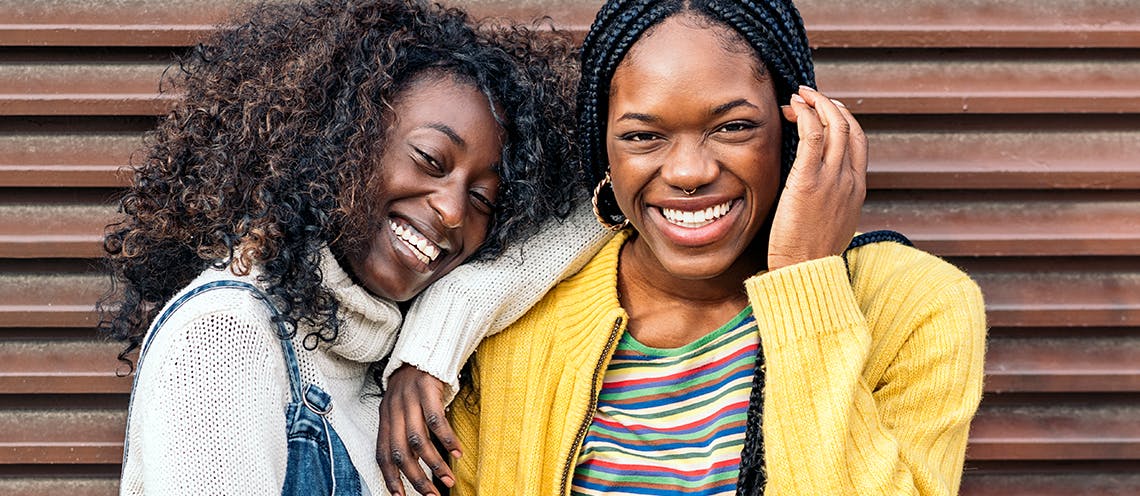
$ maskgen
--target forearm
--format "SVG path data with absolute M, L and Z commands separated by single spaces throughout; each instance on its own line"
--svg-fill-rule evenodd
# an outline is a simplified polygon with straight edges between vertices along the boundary
M 610 238 L 611 233 L 602 229 L 593 216 L 588 202 L 582 202 L 565 221 L 551 221 L 537 234 L 517 248 L 510 248 L 496 260 L 462 265 L 432 285 L 420 295 L 406 315 L 401 332 L 384 374 L 384 384 L 393 371 L 406 362 L 443 381 L 449 387 L 445 399 L 449 402 L 458 390 L 458 378 L 460 369 L 482 339 L 503 329 L 520 317 L 557 283 L 580 269 Z
M 772 494 L 955 494 L 958 486 L 969 423 L 980 395 L 981 358 L 977 343 L 929 342 L 929 336 L 951 336 L 977 332 L 954 327 L 980 325 L 951 312 L 914 312 L 915 317 L 876 314 L 891 331 L 870 330 L 840 258 L 832 257 L 794 266 L 749 281 L 760 326 L 766 367 L 764 438 L 769 486 Z M 882 339 L 900 338 L 914 345 L 900 347 L 887 366 L 881 356 Z M 972 304 L 966 313 L 981 313 Z M 955 302 L 943 302 L 943 306 L 962 306 Z M 974 349 L 954 351 L 965 344 Z

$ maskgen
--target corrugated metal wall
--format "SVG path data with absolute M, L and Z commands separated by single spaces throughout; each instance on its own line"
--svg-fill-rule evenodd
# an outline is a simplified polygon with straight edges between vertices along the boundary
M 985 400 L 972 432 L 963 495 L 1140 494 L 1140 193 L 1140 0 L 800 0 L 816 50 L 820 88 L 849 104 L 870 134 L 872 161 L 863 229 L 893 228 L 968 270 L 986 292 L 991 327 Z M 113 214 L 112 199 L 126 178 L 117 172 L 171 99 L 157 94 L 157 79 L 174 55 L 242 0 L 0 0 L 0 495 L 115 493 L 129 379 L 116 377 L 118 345 L 95 337 L 93 303 L 107 284 L 96 263 L 102 227 Z M 599 2 L 563 0 L 463 1 L 481 14 L 549 15 L 561 26 L 582 34 Z

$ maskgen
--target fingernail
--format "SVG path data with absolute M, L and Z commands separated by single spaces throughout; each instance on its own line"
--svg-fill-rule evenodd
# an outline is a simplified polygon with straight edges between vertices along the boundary
M 835 99 L 831 99 L 832 102 L 836 105 L 840 107 L 846 108 L 846 105 L 845 105 L 841 102 Z
M 799 103 L 803 103 L 806 104 L 806 100 L 801 96 L 798 94 L 794 94 L 791 96 L 791 100 Z
M 806 90 L 816 92 L 814 91 L 818 91 L 808 86 L 802 85 L 800 85 L 799 88 L 801 90 Z
M 454 486 L 454 481 L 451 477 L 447 476 L 441 477 L 441 481 L 449 488 Z
M 453 458 L 458 459 L 461 457 L 462 453 L 458 450 L 451 450 L 450 453 Z

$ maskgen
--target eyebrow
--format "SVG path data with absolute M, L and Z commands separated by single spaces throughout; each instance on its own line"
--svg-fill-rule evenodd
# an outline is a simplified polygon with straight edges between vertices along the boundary
M 617 119 L 617 121 L 627 120 L 635 120 L 650 123 L 655 123 L 660 121 L 659 117 L 653 115 L 640 113 L 626 113 Z
M 465 148 L 467 144 L 465 140 L 456 133 L 455 130 L 443 123 L 429 123 L 422 127 L 436 130 L 445 135 L 454 143 L 459 146 Z
M 757 107 L 745 99 L 739 99 L 721 105 L 714 108 L 710 113 L 710 115 L 715 116 L 723 114 L 737 107 L 745 106 L 757 109 Z

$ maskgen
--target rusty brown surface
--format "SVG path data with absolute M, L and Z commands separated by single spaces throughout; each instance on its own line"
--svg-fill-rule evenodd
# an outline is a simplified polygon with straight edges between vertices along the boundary
M 868 0 L 800 0 L 817 58 L 820 86 L 856 110 L 871 142 L 870 190 L 861 229 L 894 228 L 970 273 L 986 293 L 990 333 L 983 406 L 973 429 L 961 495 L 1140 494 L 1140 206 L 1140 10 L 1134 0 Z M 158 95 L 158 79 L 176 51 L 207 34 L 243 0 L 36 0 L 0 0 L 0 189 L 0 494 L 115 494 L 129 378 L 117 376 L 120 345 L 94 336 L 94 306 L 108 283 L 95 262 L 102 226 L 113 217 L 112 197 L 130 178 L 120 171 L 141 143 L 141 136 L 177 98 L 174 92 Z M 521 20 L 548 13 L 555 25 L 581 37 L 599 0 L 474 0 L 462 2 L 479 15 L 509 15 Z
M 806 0 L 797 3 L 805 19 L 813 46 L 834 47 L 1134 47 L 1140 32 L 1140 15 L 1124 0 L 1081 1 L 998 2 L 981 0 L 950 3 L 939 0 L 847 2 L 839 0 Z M 188 3 L 169 0 L 120 1 L 105 5 L 79 0 L 57 0 L 33 2 L 10 0 L 0 3 L 6 22 L 0 25 L 0 44 L 15 46 L 180 46 L 195 42 L 213 30 L 212 26 L 227 19 L 238 5 L 250 2 L 234 0 L 212 0 Z M 522 21 L 548 15 L 556 26 L 580 37 L 588 26 L 600 1 L 550 0 L 525 2 L 469 0 L 446 3 L 467 7 L 477 16 L 508 16 Z
M 1132 53 L 1097 61 L 1065 53 L 1061 55 L 1037 54 L 1031 59 L 1018 61 L 1015 54 L 992 56 L 970 52 L 960 55 L 944 55 L 934 58 L 914 54 L 879 56 L 818 56 L 817 65 L 819 89 L 848 105 L 856 114 L 965 114 L 1140 113 L 1140 58 Z M 144 60 L 108 62 L 54 61 L 47 62 L 31 61 L 0 63 L 0 115 L 155 115 L 164 113 L 178 100 L 175 92 L 159 92 L 159 80 L 168 63 Z

